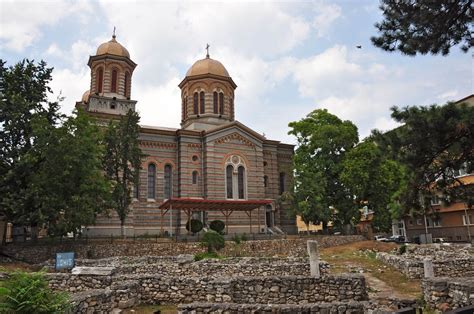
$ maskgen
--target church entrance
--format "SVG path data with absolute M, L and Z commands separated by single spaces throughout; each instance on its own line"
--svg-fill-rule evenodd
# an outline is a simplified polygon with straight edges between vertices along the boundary
M 272 228 L 274 225 L 274 214 L 273 209 L 271 205 L 266 205 L 265 210 L 265 215 L 266 225 L 268 228 Z

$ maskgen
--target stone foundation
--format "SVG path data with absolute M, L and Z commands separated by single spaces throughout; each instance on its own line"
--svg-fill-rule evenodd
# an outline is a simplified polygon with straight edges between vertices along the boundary
M 59 245 L 25 244 L 11 244 L 0 248 L 4 254 L 19 260 L 34 264 L 43 262 L 47 260 L 54 259 L 57 252 L 76 252 L 76 258 L 91 258 L 96 259 L 117 256 L 145 256 L 149 255 L 164 256 L 183 254 L 196 254 L 206 250 L 197 242 L 190 243 L 174 242 L 170 242 L 158 243 L 152 240 L 138 241 L 126 240 L 128 241 L 116 240 L 115 241 L 89 242 L 88 244 L 80 243 L 71 243 Z M 226 242 L 226 247 L 219 253 L 225 256 L 233 257 L 248 256 L 266 257 L 277 256 L 294 256 L 303 257 L 307 256 L 306 241 L 310 239 L 317 240 L 320 248 L 335 246 L 364 240 L 364 236 L 355 235 L 353 236 L 316 236 L 309 238 L 245 241 L 238 245 L 230 241 Z
M 474 305 L 474 277 L 450 278 L 443 277 L 445 278 L 438 278 L 424 279 L 422 282 L 422 287 L 425 301 L 426 301 L 430 308 L 443 311 L 452 310 L 458 308 Z

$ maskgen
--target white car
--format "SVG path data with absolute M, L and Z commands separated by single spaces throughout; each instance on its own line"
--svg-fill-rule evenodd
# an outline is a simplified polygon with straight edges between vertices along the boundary
M 387 238 L 386 237 L 381 235 L 377 235 L 376 237 L 375 235 L 375 240 L 378 241 L 383 241 L 381 242 L 387 241 Z

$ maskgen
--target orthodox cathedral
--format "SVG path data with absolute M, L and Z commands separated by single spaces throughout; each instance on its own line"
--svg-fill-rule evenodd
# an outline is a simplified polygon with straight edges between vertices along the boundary
M 290 214 L 289 205 L 280 196 L 292 187 L 292 160 L 294 146 L 266 138 L 235 119 L 235 90 L 237 86 L 222 63 L 211 58 L 208 52 L 205 58 L 194 63 L 178 86 L 181 90 L 181 128 L 142 126 L 139 139 L 142 151 L 146 156 L 143 160 L 139 183 L 133 190 L 132 209 L 125 223 L 126 235 L 157 234 L 178 235 L 186 233 L 185 224 L 191 219 L 198 219 L 207 227 L 212 220 L 225 221 L 227 233 L 296 233 L 296 219 Z M 137 101 L 132 99 L 131 93 L 133 72 L 137 65 L 131 58 L 128 50 L 119 43 L 114 35 L 111 40 L 99 46 L 95 55 L 89 58 L 88 65 L 91 70 L 90 90 L 84 93 L 81 101 L 76 103 L 76 108 L 81 108 L 100 122 L 118 118 L 130 109 L 135 110 Z M 120 220 L 112 211 L 109 216 L 98 217 L 96 225 L 88 227 L 87 233 L 92 236 L 120 234 Z

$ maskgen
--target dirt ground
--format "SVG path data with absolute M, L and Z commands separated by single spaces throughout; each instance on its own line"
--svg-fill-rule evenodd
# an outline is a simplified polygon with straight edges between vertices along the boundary
M 398 248 L 399 245 L 392 243 L 386 243 L 374 241 L 363 241 L 350 244 L 327 248 L 321 250 L 321 258 L 330 264 L 332 273 L 360 273 L 365 276 L 369 290 L 369 297 L 372 299 L 388 299 L 389 297 L 404 298 L 418 298 L 421 292 L 420 280 L 408 278 L 394 268 L 386 265 L 379 261 L 375 258 L 376 252 L 388 252 Z

